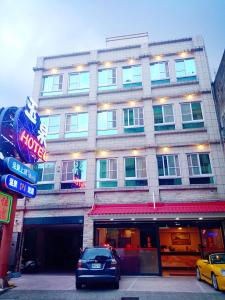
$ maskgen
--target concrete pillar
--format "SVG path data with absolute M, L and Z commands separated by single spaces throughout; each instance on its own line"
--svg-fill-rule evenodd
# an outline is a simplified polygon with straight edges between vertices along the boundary
M 83 250 L 86 247 L 92 247 L 94 244 L 94 225 L 93 220 L 86 214 L 88 214 L 88 210 L 87 210 L 84 215 L 83 239 Z

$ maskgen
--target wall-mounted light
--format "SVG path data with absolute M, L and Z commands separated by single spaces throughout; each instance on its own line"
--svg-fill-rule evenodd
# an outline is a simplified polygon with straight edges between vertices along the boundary
M 162 59 L 162 55 L 157 55 L 156 57 L 155 55 L 155 60 L 160 61 Z
M 77 71 L 82 71 L 84 67 L 82 66 L 84 65 L 78 65 L 76 68 Z
M 45 109 L 45 113 L 47 114 L 51 114 L 52 110 L 50 109 Z
M 197 219 L 202 220 L 203 220 L 203 217 L 200 217 Z
M 129 59 L 128 62 L 130 64 L 134 64 L 135 62 L 135 60 L 133 59 Z
M 74 107 L 74 109 L 76 112 L 80 112 L 82 109 L 83 108 L 79 105 L 78 105 Z
M 200 144 L 198 145 L 197 146 L 198 150 L 204 150 L 205 149 L 205 145 L 201 144 Z
M 180 218 L 178 217 L 176 217 L 175 220 L 180 220 Z
M 112 63 L 108 61 L 109 62 L 105 62 L 104 65 L 104 67 L 111 67 L 112 65 Z
M 183 58 L 186 58 L 188 54 L 188 52 L 184 51 L 180 53 L 179 56 Z
M 73 158 L 79 158 L 81 154 L 80 152 L 75 152 L 72 154 Z
M 52 68 L 50 72 L 52 74 L 57 74 L 58 73 L 58 69 L 56 68 Z
M 193 100 L 195 95 L 196 94 L 189 94 L 184 97 L 188 100 Z
M 111 105 L 110 103 L 104 103 L 101 107 L 104 109 L 109 109 Z
M 110 221 L 113 221 L 115 219 L 111 218 L 110 217 Z
M 165 97 L 161 97 L 160 99 L 159 97 L 159 102 L 162 103 L 162 104 L 166 102 L 167 98 Z
M 99 153 L 100 156 L 107 156 L 108 155 L 108 151 L 104 150 L 101 150 Z
M 136 150 L 132 150 L 132 154 L 134 155 L 138 155 L 139 153 L 139 151 L 135 149 Z
M 138 103 L 137 102 L 133 100 L 129 101 L 129 106 L 133 107 L 134 106 Z
M 168 147 L 164 147 L 162 148 L 163 152 L 167 153 L 168 151 L 169 153 L 170 148 Z

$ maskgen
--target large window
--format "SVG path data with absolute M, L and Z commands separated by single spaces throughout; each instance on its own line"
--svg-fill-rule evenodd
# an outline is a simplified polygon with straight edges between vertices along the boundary
M 74 113 L 72 114 L 68 114 L 66 115 L 65 134 L 65 138 L 81 137 L 89 135 L 88 134 L 88 113 Z
M 75 160 L 73 161 L 63 161 L 62 164 L 62 176 L 61 189 L 70 189 L 85 188 L 86 184 L 86 170 L 87 164 L 86 160 Z
M 145 157 L 126 157 L 125 160 L 125 186 L 144 186 L 148 185 L 146 167 L 146 161 Z
M 98 89 L 101 90 L 115 89 L 117 87 L 116 84 L 116 68 L 111 68 L 109 69 L 103 69 L 98 71 Z
M 159 178 L 159 185 L 172 185 L 181 184 L 180 171 L 178 156 L 179 155 L 157 155 L 158 172 Z
M 69 74 L 69 87 L 68 92 L 71 93 L 79 93 L 88 92 L 89 90 L 89 72 L 75 72 L 77 73 L 73 73 Z
M 196 71 L 195 60 L 194 58 L 190 58 L 188 59 L 182 59 L 176 60 L 176 74 L 177 80 L 178 82 L 185 81 L 197 80 Z
M 154 118 L 154 122 L 155 126 L 154 127 L 156 131 L 167 130 L 174 130 L 175 128 L 174 120 L 173 109 L 172 104 L 169 104 L 165 105 L 161 105 L 153 106 Z
M 127 66 L 123 67 L 123 87 L 128 88 L 138 86 L 142 86 L 141 66 L 142 65 L 134 65 L 132 66 Z
M 42 81 L 42 88 L 41 95 L 44 96 L 50 96 L 57 95 L 62 93 L 62 89 L 63 75 L 61 74 L 59 75 L 53 75 L 43 76 Z
M 193 128 L 199 128 L 204 127 L 203 117 L 202 113 L 201 104 L 200 102 L 190 102 L 188 103 L 182 103 L 181 106 L 182 117 L 183 127 L 184 129 Z
M 117 185 L 117 159 L 115 158 L 109 158 L 107 159 L 98 159 L 97 162 L 97 180 L 96 184 L 97 188 L 106 187 L 116 187 Z
M 155 62 L 157 63 L 150 64 L 151 80 L 151 84 L 153 85 L 157 85 L 170 83 L 169 74 L 168 66 L 168 62 Z
M 210 161 L 210 158 L 208 153 L 193 153 L 191 154 L 187 154 L 188 165 L 189 169 L 189 176 L 190 184 L 201 184 L 214 183 Z
M 134 108 L 130 108 L 124 109 L 124 131 L 125 133 L 140 132 L 144 132 L 144 123 L 143 108 L 141 107 L 138 107 Z
M 60 128 L 60 115 L 53 115 L 49 116 L 41 116 L 41 122 L 45 124 L 48 129 L 47 139 L 55 139 L 59 138 Z
M 54 184 L 55 166 L 55 162 L 46 162 L 44 163 L 39 163 L 35 165 L 34 166 L 34 170 L 37 172 L 38 176 L 38 180 L 37 189 L 40 190 L 49 190 L 54 189 Z
M 98 112 L 97 117 L 97 135 L 110 135 L 117 134 L 116 114 L 116 110 L 111 110 L 109 111 L 104 111 Z

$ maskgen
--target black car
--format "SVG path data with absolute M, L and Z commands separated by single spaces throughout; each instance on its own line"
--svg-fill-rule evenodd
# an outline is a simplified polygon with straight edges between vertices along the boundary
M 86 284 L 93 283 L 112 283 L 115 289 L 119 289 L 120 271 L 120 260 L 115 250 L 109 247 L 95 247 L 91 248 L 86 248 L 82 253 L 77 265 L 76 276 L 76 288 L 81 289 L 83 284 L 88 285 Z

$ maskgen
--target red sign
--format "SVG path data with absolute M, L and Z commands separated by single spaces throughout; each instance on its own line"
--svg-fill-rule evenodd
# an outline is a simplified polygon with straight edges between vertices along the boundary
M 0 192 L 0 222 L 7 223 L 9 223 L 10 219 L 11 210 L 13 197 L 4 193 Z
M 47 156 L 46 149 L 42 146 L 41 145 L 37 139 L 36 139 L 29 133 L 24 129 L 20 134 L 19 140 L 38 158 L 40 158 L 43 162 L 47 161 Z

